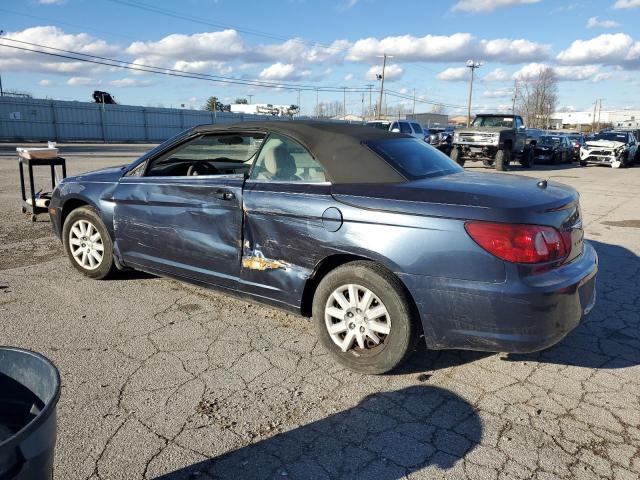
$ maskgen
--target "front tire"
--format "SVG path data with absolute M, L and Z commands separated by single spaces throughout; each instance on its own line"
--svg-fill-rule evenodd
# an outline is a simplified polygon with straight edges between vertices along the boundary
M 397 277 L 379 265 L 366 261 L 354 261 L 341 266 L 328 273 L 319 284 L 313 299 L 313 317 L 320 341 L 338 363 L 354 371 L 365 374 L 382 374 L 390 371 L 402 364 L 412 351 L 418 336 L 415 316 L 405 289 Z
M 450 158 L 460 166 L 464 166 L 465 160 L 461 153 L 461 151 L 458 147 L 453 147 L 450 154 Z
M 66 217 L 63 229 L 63 245 L 72 265 L 79 271 L 90 278 L 103 279 L 109 276 L 115 269 L 113 254 L 113 246 L 111 238 L 103 222 L 94 209 L 85 206 L 74 210 Z
M 495 169 L 498 171 L 507 171 L 509 164 L 509 151 L 505 150 L 498 150 L 495 157 Z

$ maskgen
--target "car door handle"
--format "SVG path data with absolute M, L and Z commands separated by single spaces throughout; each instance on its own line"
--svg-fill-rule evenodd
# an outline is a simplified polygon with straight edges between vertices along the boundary
M 235 199 L 235 195 L 232 191 L 220 189 L 216 191 L 215 196 L 217 198 L 219 198 L 223 200 L 227 200 L 227 201 Z

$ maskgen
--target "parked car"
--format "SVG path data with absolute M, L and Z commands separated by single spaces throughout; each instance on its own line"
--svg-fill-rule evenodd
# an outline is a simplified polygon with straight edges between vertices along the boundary
M 579 133 L 571 133 L 567 135 L 567 137 L 571 143 L 573 148 L 573 157 L 572 155 L 574 161 L 579 161 L 580 154 L 580 150 L 581 146 L 585 143 L 585 138 L 583 134 Z
M 426 139 L 427 143 L 433 146 L 447 155 L 450 155 L 452 144 L 454 131 L 452 127 L 439 128 L 430 128 L 426 131 L 428 135 Z
M 597 256 L 592 246 L 584 240 L 578 193 L 570 186 L 523 177 L 467 172 L 424 141 L 368 127 L 324 122 L 297 121 L 293 122 L 253 122 L 197 126 L 169 140 L 132 163 L 64 179 L 53 192 L 50 208 L 52 225 L 74 267 L 89 278 L 103 279 L 118 269 L 131 268 L 223 290 L 313 317 L 321 342 L 340 364 L 362 373 L 384 373 L 401 364 L 422 334 L 430 349 L 454 348 L 525 353 L 545 348 L 561 340 L 594 305 Z
M 533 149 L 535 162 L 543 162 L 555 164 L 567 163 L 573 161 L 573 147 L 567 137 L 563 135 L 543 135 L 538 138 L 535 146 Z
M 613 168 L 622 168 L 630 166 L 640 160 L 640 155 L 638 149 L 637 141 L 633 133 L 626 131 L 603 131 L 590 136 L 586 139 L 585 143 L 580 150 L 580 165 L 584 166 L 591 164 L 609 165 Z
M 413 121 L 371 121 L 366 123 L 366 125 L 376 128 L 390 131 L 396 133 L 403 133 L 422 140 L 427 140 L 428 135 L 418 123 Z
M 468 160 L 482 160 L 485 166 L 495 166 L 496 170 L 502 171 L 507 170 L 512 159 L 518 159 L 523 167 L 530 168 L 533 163 L 533 151 L 530 147 L 532 143 L 528 138 L 522 118 L 518 115 L 500 114 L 482 114 L 476 116 L 469 128 L 464 128 L 456 131 L 453 138 L 453 144 L 450 157 L 461 166 Z

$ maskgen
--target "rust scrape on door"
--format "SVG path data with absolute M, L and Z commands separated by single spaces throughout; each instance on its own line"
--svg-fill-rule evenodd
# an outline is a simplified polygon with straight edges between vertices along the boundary
M 242 258 L 242 264 L 243 268 L 262 271 L 276 269 L 286 269 L 288 265 L 286 262 L 264 258 L 263 256 L 250 256 Z

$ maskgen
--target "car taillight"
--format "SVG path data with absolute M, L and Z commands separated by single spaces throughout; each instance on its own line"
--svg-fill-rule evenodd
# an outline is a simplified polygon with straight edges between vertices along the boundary
M 531 264 L 562 260 L 569 254 L 567 247 L 563 238 L 559 231 L 549 226 L 498 223 L 475 221 L 465 223 L 465 229 L 472 239 L 488 252 L 502 259 L 510 262 Z

